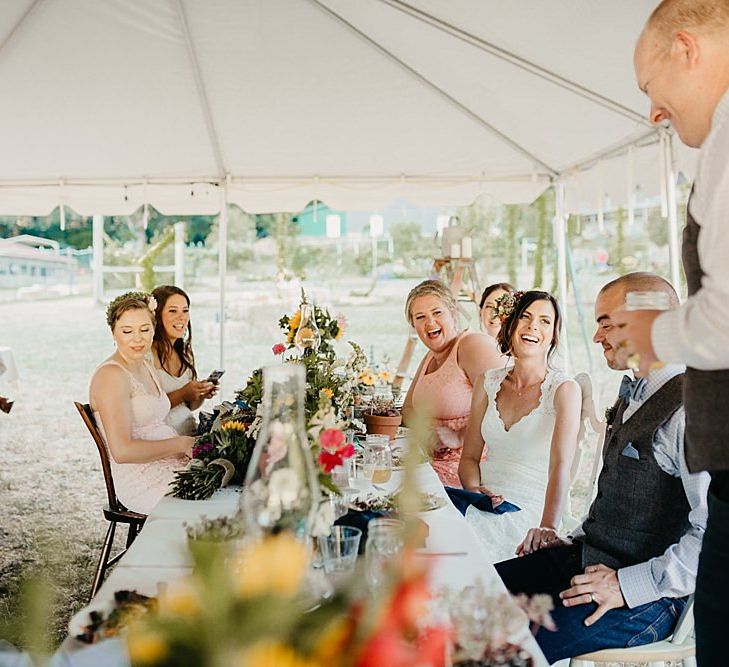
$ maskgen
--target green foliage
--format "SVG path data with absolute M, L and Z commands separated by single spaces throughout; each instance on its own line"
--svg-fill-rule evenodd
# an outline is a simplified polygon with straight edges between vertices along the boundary
M 536 219 L 536 246 L 534 260 L 534 268 L 533 289 L 541 289 L 544 283 L 544 259 L 546 242 L 550 225 L 549 223 L 553 213 L 554 203 L 554 193 L 552 188 L 546 191 L 534 202 L 533 207 Z
M 626 255 L 625 230 L 625 226 L 627 219 L 626 211 L 624 207 L 619 207 L 615 214 L 615 226 L 616 230 L 613 250 L 611 262 L 617 272 L 622 275 L 628 272 L 624 259 Z
M 394 258 L 401 261 L 406 269 L 419 268 L 423 261 L 428 261 L 432 259 L 435 250 L 432 238 L 423 235 L 420 225 L 413 221 L 402 221 L 391 224 L 390 231 L 394 248 Z
M 168 227 L 162 234 L 155 244 L 150 247 L 138 262 L 142 269 L 140 277 L 142 288 L 146 291 L 151 293 L 157 283 L 157 281 L 154 270 L 154 265 L 168 246 L 172 244 L 174 240 L 174 227 Z
M 506 209 L 505 242 L 505 246 L 506 270 L 509 282 L 516 285 L 518 277 L 517 273 L 518 253 L 518 224 L 520 216 L 520 207 L 513 205 L 508 205 Z
M 654 207 L 649 210 L 647 218 L 646 230 L 651 241 L 659 247 L 664 247 L 668 245 L 669 240 L 668 225 L 668 221 L 662 216 L 660 207 Z

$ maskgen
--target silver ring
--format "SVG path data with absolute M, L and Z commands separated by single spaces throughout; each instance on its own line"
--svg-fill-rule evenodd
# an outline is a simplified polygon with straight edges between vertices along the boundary
M 595 596 L 593 592 L 590 593 L 590 598 L 591 602 L 596 603 L 597 603 Z

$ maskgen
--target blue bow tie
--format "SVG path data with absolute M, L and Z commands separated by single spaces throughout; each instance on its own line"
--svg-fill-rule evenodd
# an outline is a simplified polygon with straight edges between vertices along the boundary
M 623 375 L 619 392 L 619 397 L 635 401 L 641 401 L 644 395 L 646 386 L 646 382 L 645 378 L 632 378 L 628 375 Z

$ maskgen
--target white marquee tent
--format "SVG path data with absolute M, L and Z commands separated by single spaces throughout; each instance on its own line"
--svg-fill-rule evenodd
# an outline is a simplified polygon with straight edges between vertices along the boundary
M 0 147 L 0 214 L 47 214 L 60 203 L 86 215 L 129 214 L 146 202 L 167 214 L 217 213 L 227 200 L 250 212 L 299 210 L 315 198 L 335 208 L 376 208 L 400 196 L 422 205 L 467 204 L 483 191 L 504 202 L 529 202 L 553 182 L 558 186 L 557 238 L 567 212 L 633 201 L 637 188 L 646 195 L 663 191 L 675 240 L 675 176 L 679 168 L 690 176 L 694 158 L 667 132 L 647 122 L 648 104 L 635 85 L 632 70 L 633 44 L 655 0 L 213 0 L 2 0 L 0 7 Z M 677 278 L 678 262 L 674 243 L 671 268 Z M 225 216 L 221 216 L 221 239 L 225 239 Z

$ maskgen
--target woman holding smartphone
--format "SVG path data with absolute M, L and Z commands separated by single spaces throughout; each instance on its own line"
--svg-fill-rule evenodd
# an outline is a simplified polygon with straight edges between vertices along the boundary
M 189 309 L 190 303 L 188 295 L 180 288 L 168 284 L 154 289 L 152 295 L 156 301 L 156 320 L 152 350 L 153 359 L 161 387 L 167 393 L 171 406 L 167 421 L 180 435 L 194 435 L 197 428 L 197 421 L 194 413 L 202 404 L 204 400 L 215 395 L 218 389 L 218 382 L 198 381 L 191 341 L 192 336 Z

